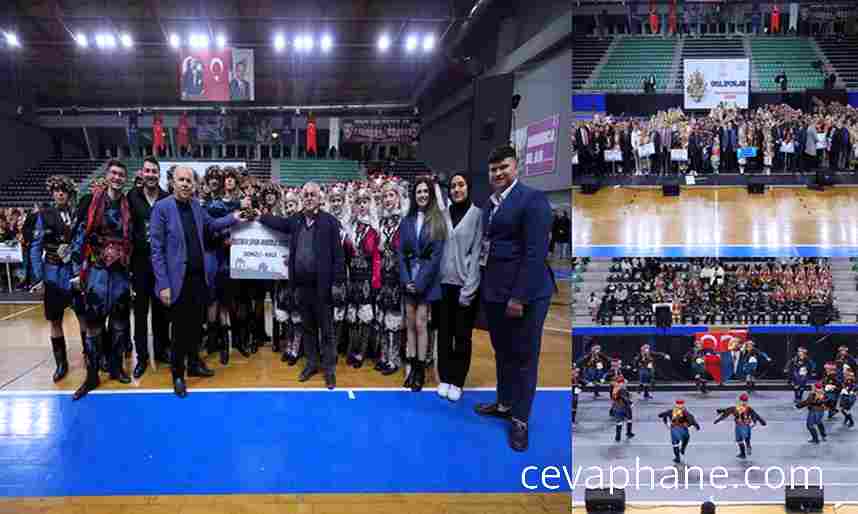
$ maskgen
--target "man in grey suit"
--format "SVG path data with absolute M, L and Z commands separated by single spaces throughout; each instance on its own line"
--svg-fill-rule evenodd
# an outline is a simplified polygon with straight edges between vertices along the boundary
M 804 152 L 806 165 L 804 169 L 811 170 L 817 167 L 817 134 L 815 125 L 812 121 L 808 126 L 806 133 L 805 146 Z

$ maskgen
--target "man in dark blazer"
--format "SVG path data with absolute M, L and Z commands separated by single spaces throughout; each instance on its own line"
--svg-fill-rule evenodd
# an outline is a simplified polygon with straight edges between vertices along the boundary
M 296 290 L 297 302 L 302 318 L 304 348 L 307 356 L 307 363 L 298 380 L 304 382 L 323 370 L 327 389 L 334 389 L 336 384 L 335 371 L 337 352 L 332 326 L 333 290 L 337 289 L 337 294 L 344 294 L 345 272 L 343 247 L 340 238 L 340 226 L 338 220 L 332 215 L 319 209 L 321 199 L 320 186 L 310 181 L 302 187 L 303 213 L 286 218 L 267 214 L 261 216 L 259 221 L 266 226 L 291 236 L 289 261 L 290 285 Z
M 194 171 L 188 167 L 178 167 L 174 176 L 174 194 L 155 203 L 151 213 L 150 235 L 152 269 L 155 275 L 155 291 L 161 301 L 168 309 L 174 332 L 172 344 L 172 370 L 175 395 L 185 397 L 187 393 L 184 378 L 186 356 L 188 360 L 188 376 L 209 377 L 215 374 L 204 365 L 198 354 L 202 335 L 202 326 L 207 302 L 206 297 L 211 286 L 207 281 L 204 265 L 204 234 L 210 235 L 243 220 L 239 211 L 213 220 L 194 197 Z
M 548 241 L 552 220 L 551 207 L 544 193 L 519 182 L 515 150 L 507 145 L 492 151 L 489 160 L 489 180 L 494 191 L 484 210 L 484 231 L 480 257 L 483 274 L 482 298 L 492 345 L 495 351 L 497 380 L 497 403 L 476 405 L 475 411 L 481 415 L 510 419 L 509 445 L 518 452 L 528 448 L 528 421 L 536 389 L 539 356 L 544 323 L 555 287 L 552 273 L 547 264 Z

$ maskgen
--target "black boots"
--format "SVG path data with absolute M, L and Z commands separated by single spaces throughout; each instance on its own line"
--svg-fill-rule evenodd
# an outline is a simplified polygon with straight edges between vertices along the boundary
M 110 378 L 124 384 L 129 384 L 131 380 L 124 368 L 125 347 L 124 346 L 124 332 L 120 331 L 114 331 L 111 350 L 109 358 L 109 374 Z
M 680 463 L 680 448 L 677 446 L 673 446 L 674 459 L 673 460 L 674 463 Z
M 229 343 L 227 339 L 227 334 L 229 330 L 229 326 L 219 325 L 219 331 L 218 338 L 220 342 L 220 363 L 225 366 L 229 363 L 230 351 L 230 347 Z
M 626 435 L 627 438 L 631 438 L 635 436 L 635 435 L 632 431 L 632 422 L 627 422 L 626 426 L 627 430 Z
M 736 456 L 741 459 L 745 459 L 746 457 L 746 451 L 745 444 L 743 443 L 738 443 L 739 450 L 739 454 Z
M 59 337 L 57 338 L 51 338 L 51 342 L 57 368 L 53 376 L 53 382 L 58 382 L 64 378 L 68 371 L 68 364 L 65 337 Z
M 412 386 L 414 380 L 416 369 L 416 364 L 415 366 L 416 358 L 407 358 L 406 363 L 410 365 L 408 374 L 403 384 L 403 388 L 410 389 Z
M 98 373 L 99 373 L 98 336 L 87 336 L 84 340 L 84 349 L 86 365 L 86 378 L 84 382 L 80 387 L 73 395 L 73 400 L 78 400 L 87 395 L 88 392 L 97 388 L 100 383 Z
M 622 425 L 618 423 L 615 427 L 615 442 L 619 442 L 621 441 L 622 431 Z
M 411 392 L 419 392 L 422 390 L 425 380 L 425 365 L 424 361 L 419 360 L 415 359 L 413 366 L 415 369 L 414 378 L 411 384 Z
M 232 338 L 233 347 L 244 357 L 249 358 L 251 354 L 249 347 L 249 337 L 248 326 L 246 321 L 233 321 Z

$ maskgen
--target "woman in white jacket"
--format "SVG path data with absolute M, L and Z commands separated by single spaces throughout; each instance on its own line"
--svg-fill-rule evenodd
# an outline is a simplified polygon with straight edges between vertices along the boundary
M 470 201 L 470 182 L 464 174 L 454 174 L 449 181 L 449 202 L 445 202 L 437 184 L 435 189 L 448 229 L 449 236 L 442 261 L 442 297 L 438 306 L 438 352 L 439 396 L 454 402 L 460 399 L 471 361 L 472 347 L 471 335 L 473 331 L 479 297 L 478 292 L 480 280 L 479 257 L 482 234 L 482 211 Z

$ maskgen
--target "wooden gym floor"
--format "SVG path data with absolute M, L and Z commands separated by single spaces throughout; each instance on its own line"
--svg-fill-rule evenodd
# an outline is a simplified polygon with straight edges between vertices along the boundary
M 721 187 L 717 188 L 683 188 L 680 197 L 664 197 L 660 188 L 604 188 L 592 196 L 573 192 L 572 206 L 573 220 L 572 247 L 615 245 L 626 247 L 655 247 L 671 245 L 697 246 L 746 245 L 757 247 L 786 247 L 796 245 L 858 246 L 858 188 L 846 187 L 829 188 L 822 192 L 799 188 L 769 188 L 764 195 L 749 195 L 744 188 Z
M 0 513 L 116 513 L 125 512 L 161 514 L 273 512 L 314 514 L 347 512 L 412 513 L 441 514 L 497 512 L 502 513 L 570 512 L 569 492 L 557 494 L 259 494 L 213 495 L 103 496 L 0 498 Z M 54 369 L 49 340 L 50 328 L 44 320 L 41 305 L 0 305 L 0 356 L 0 391 L 67 391 L 76 389 L 85 377 L 77 322 L 68 310 L 64 325 L 69 350 L 70 372 L 60 384 L 52 384 L 51 377 Z M 322 387 L 321 382 L 315 378 L 306 383 L 296 381 L 302 365 L 288 367 L 267 346 L 247 360 L 233 350 L 230 364 L 225 368 L 218 362 L 216 353 L 206 360 L 217 375 L 210 379 L 188 378 L 189 392 L 205 388 L 277 388 Z M 569 367 L 571 356 L 568 282 L 561 282 L 546 323 L 540 362 L 539 387 L 568 387 Z M 473 360 L 466 388 L 486 388 L 495 386 L 494 356 L 486 332 L 475 330 Z M 337 370 L 337 389 L 370 387 L 377 388 L 400 388 L 402 379 L 401 373 L 387 378 L 367 367 L 356 370 L 341 363 Z M 103 380 L 100 389 L 172 389 L 169 370 L 162 366 L 158 371 L 150 368 L 141 380 L 125 385 Z M 136 361 L 133 355 L 125 364 L 130 373 Z M 436 384 L 433 373 L 427 388 Z

